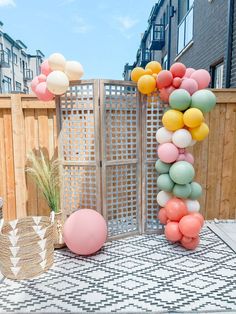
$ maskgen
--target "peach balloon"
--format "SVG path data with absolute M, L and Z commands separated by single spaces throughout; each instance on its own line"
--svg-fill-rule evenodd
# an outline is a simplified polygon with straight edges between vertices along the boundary
M 195 80 L 196 81 L 198 85 L 198 89 L 200 90 L 201 89 L 207 88 L 211 81 L 211 77 L 208 71 L 207 71 L 203 69 L 198 69 L 200 70 L 197 70 L 193 73 L 191 74 L 190 78 Z
M 175 221 L 179 222 L 182 217 L 188 214 L 187 207 L 183 201 L 180 199 L 175 197 L 171 199 L 166 203 L 165 207 L 167 218 L 171 220 L 171 221 Z
M 200 223 L 201 223 L 201 227 L 203 227 L 204 223 L 204 218 L 200 213 L 196 212 L 195 212 L 188 213 L 194 217 L 197 217 L 195 218 L 199 219 Z
M 182 82 L 182 79 L 180 77 L 176 77 L 174 78 L 172 83 L 173 87 L 178 88 L 179 88 Z
M 187 68 L 185 73 L 184 78 L 190 78 L 190 77 L 196 70 L 193 68 Z
M 190 164 L 194 164 L 194 158 L 192 154 L 188 152 L 187 151 L 184 155 L 185 157 L 185 161 L 189 162 Z
M 180 230 L 183 235 L 189 237 L 196 237 L 198 236 L 201 229 L 201 224 L 198 218 L 197 218 L 192 215 L 189 214 L 185 216 L 180 220 L 179 225 Z
M 41 65 L 41 73 L 47 76 L 52 72 L 51 68 L 50 68 L 48 60 L 45 60 Z
M 187 243 L 184 239 L 184 237 L 182 238 L 181 243 L 182 246 L 187 249 L 192 250 L 196 249 L 200 242 L 200 239 L 198 235 L 197 237 L 190 239 L 192 240 L 188 242 L 187 240 Z
M 44 82 L 46 82 L 46 77 L 47 79 L 46 75 L 42 74 L 41 73 L 38 77 L 38 79 L 39 83 Z
M 158 213 L 158 218 L 161 224 L 166 224 L 167 222 L 167 217 L 165 208 L 161 208 Z
M 160 91 L 160 98 L 165 102 L 169 102 L 169 97 L 171 94 L 175 89 L 172 85 L 171 86 L 164 88 L 163 87 Z
M 31 82 L 31 88 L 34 93 L 35 93 L 36 88 L 39 83 L 38 76 L 34 77 L 34 78 Z
M 39 100 L 45 101 L 49 101 L 53 99 L 54 97 L 54 95 L 47 89 L 46 82 L 42 82 L 40 83 L 36 86 L 35 93 Z
M 183 63 L 177 62 L 173 64 L 170 68 L 170 72 L 172 73 L 173 77 L 178 77 L 182 78 L 185 74 L 186 70 L 186 66 Z
M 66 221 L 64 226 L 64 230 L 63 234 L 65 242 L 69 249 L 73 252 L 80 255 L 89 255 L 94 253 L 98 251 L 102 247 L 106 240 L 107 236 L 107 227 L 105 219 L 99 213 L 94 210 L 90 209 L 79 209 L 70 216 Z
M 182 236 L 182 234 L 179 229 L 179 225 L 178 222 L 174 222 L 170 221 L 172 222 L 168 222 L 165 228 L 165 235 L 167 239 L 168 240 L 172 242 L 176 242 L 181 240 Z
M 194 79 L 190 78 L 184 78 L 180 86 L 180 89 L 184 89 L 189 92 L 190 95 L 194 94 L 198 89 L 198 85 L 196 81 Z
M 171 85 L 173 80 L 173 76 L 171 72 L 167 70 L 163 70 L 159 72 L 157 78 L 157 88 L 161 89 L 162 88 L 167 87 Z

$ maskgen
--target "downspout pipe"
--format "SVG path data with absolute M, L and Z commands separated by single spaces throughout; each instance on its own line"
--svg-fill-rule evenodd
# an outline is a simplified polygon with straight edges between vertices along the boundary
M 232 53 L 233 26 L 234 8 L 234 1 L 236 0 L 228 0 L 228 5 L 227 24 L 228 28 L 227 33 L 227 43 L 226 52 L 225 71 L 225 87 L 228 88 L 230 87 L 231 81 L 231 73 Z

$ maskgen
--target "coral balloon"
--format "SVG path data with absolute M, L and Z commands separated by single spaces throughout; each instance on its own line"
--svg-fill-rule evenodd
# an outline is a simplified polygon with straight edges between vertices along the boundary
M 173 76 L 171 72 L 167 70 L 163 70 L 160 72 L 159 73 L 157 77 L 157 86 L 159 89 L 170 86 L 171 85 L 173 80 Z
M 34 77 L 34 78 L 31 82 L 31 88 L 34 93 L 35 93 L 36 88 L 39 83 L 38 76 Z
M 191 134 L 193 139 L 198 141 L 202 141 L 203 140 L 208 136 L 209 132 L 209 128 L 207 124 L 203 122 L 202 121 L 201 125 L 195 128 L 190 128 L 189 130 Z
M 185 125 L 190 128 L 194 128 L 200 126 L 204 119 L 204 117 L 201 111 L 202 110 L 200 110 L 196 108 L 190 108 L 184 112 L 183 119 Z
M 177 147 L 174 144 L 170 143 L 166 143 L 159 145 L 157 150 L 158 156 L 160 159 L 162 161 L 166 163 L 170 163 L 174 162 L 177 158 L 179 154 Z
M 131 80 L 137 83 L 139 79 L 141 76 L 145 75 L 145 71 L 144 69 L 140 67 L 137 67 L 133 69 L 131 73 Z
M 167 217 L 172 221 L 180 221 L 180 220 L 183 216 L 187 215 L 187 208 L 185 204 L 181 199 L 177 198 L 172 198 L 167 202 L 165 206 L 166 212 Z
M 194 238 L 198 236 L 201 229 L 201 224 L 198 218 L 197 218 L 192 215 L 187 215 L 182 218 L 181 219 L 179 223 L 179 228 L 182 234 L 187 237 L 191 237 Z
M 185 74 L 186 70 L 186 66 L 183 64 L 179 62 L 177 62 L 173 64 L 170 68 L 170 72 L 172 73 L 173 77 L 177 77 L 182 78 Z
M 167 239 L 168 240 L 172 242 L 176 242 L 181 240 L 182 236 L 183 236 L 179 229 L 179 225 L 178 222 L 168 222 L 165 228 L 165 235 Z
M 204 223 L 204 218 L 200 213 L 196 212 L 193 212 L 189 214 L 192 215 L 192 216 L 197 218 L 197 220 L 198 218 L 201 224 L 201 227 L 203 227 Z
M 169 200 L 173 197 L 172 194 L 164 191 L 160 191 L 157 195 L 157 202 L 160 206 L 165 207 L 165 206 L 168 201 Z
M 167 219 L 166 212 L 165 208 L 161 208 L 158 213 L 158 218 L 161 224 L 165 224 L 167 223 Z
M 175 131 L 184 127 L 183 117 L 183 113 L 177 110 L 174 110 L 172 109 L 165 112 L 162 118 L 162 122 L 165 128 L 171 131 Z
M 49 101 L 53 99 L 54 97 L 54 96 L 47 88 L 46 82 L 42 82 L 40 83 L 36 86 L 35 93 L 39 100 L 45 101 Z
M 203 69 L 198 69 L 200 70 L 197 70 L 193 73 L 191 74 L 190 78 L 195 80 L 196 81 L 198 85 L 198 90 L 203 89 L 208 87 L 211 81 L 211 77 L 208 71 L 207 71 Z
M 191 163 L 189 164 L 194 164 L 194 158 L 192 154 L 187 152 L 183 155 L 185 156 L 185 161 Z
M 156 61 L 152 61 L 150 62 L 146 65 L 145 70 L 147 69 L 151 69 L 152 73 L 158 74 L 162 69 L 162 67 L 160 63 Z
M 84 75 L 84 71 L 82 66 L 79 62 L 75 61 L 67 61 L 65 65 L 65 73 L 68 77 L 70 81 L 76 80 L 80 80 L 83 75 Z
M 67 76 L 64 72 L 60 71 L 53 71 L 48 75 L 46 83 L 47 83 L 47 87 L 50 92 L 56 95 L 60 95 L 65 93 L 67 90 L 69 86 L 69 81 Z
M 181 244 L 185 249 L 194 250 L 196 249 L 200 242 L 200 239 L 198 235 L 196 238 L 192 238 L 189 242 L 188 240 L 186 241 L 186 237 L 183 237 L 181 241 Z M 187 240 L 188 239 L 190 238 L 187 238 Z
M 138 90 L 143 94 L 150 94 L 155 90 L 156 86 L 156 82 L 153 76 L 149 75 L 144 75 L 140 77 L 137 84 Z
M 40 67 L 41 67 L 41 73 L 45 75 L 46 76 L 50 75 L 48 74 L 52 72 L 52 69 L 50 68 L 48 60 L 46 60 L 44 61 L 43 62 Z
M 191 133 L 188 130 L 184 129 L 179 129 L 173 133 L 172 140 L 173 144 L 179 148 L 185 148 L 189 146 L 190 146 L 192 139 Z
M 178 88 L 179 88 L 182 82 L 182 79 L 178 77 L 176 77 L 174 78 L 172 83 L 173 87 Z
M 66 220 L 63 233 L 65 242 L 69 249 L 73 252 L 80 255 L 89 255 L 94 253 L 98 251 L 102 247 L 106 240 L 107 236 L 107 227 L 105 219 L 99 213 L 94 210 L 90 209 L 80 209 L 75 212 Z
M 198 89 L 198 85 L 196 81 L 194 79 L 190 78 L 184 78 L 180 86 L 180 89 L 183 89 L 189 92 L 190 95 L 194 94 Z
M 165 102 L 169 102 L 169 98 L 171 94 L 175 91 L 175 89 L 171 84 L 171 86 L 164 88 L 160 89 L 160 96 L 161 100 L 163 100 Z
M 44 82 L 46 82 L 47 77 L 45 76 L 47 75 L 41 74 L 38 76 L 38 79 L 39 83 Z
M 62 54 L 58 53 L 54 53 L 49 56 L 48 61 L 49 67 L 50 67 L 52 71 L 64 71 L 66 63 L 66 59 L 65 58 Z
M 190 78 L 190 77 L 196 70 L 193 68 L 187 68 L 185 73 L 184 78 Z
M 168 130 L 164 127 L 162 127 L 158 129 L 156 134 L 156 138 L 157 142 L 161 144 L 165 143 L 169 143 L 172 142 L 172 138 L 173 132 L 172 132 Z

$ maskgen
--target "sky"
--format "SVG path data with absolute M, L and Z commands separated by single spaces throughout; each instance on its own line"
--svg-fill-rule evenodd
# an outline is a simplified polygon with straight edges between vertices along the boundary
M 147 27 L 147 21 L 152 8 L 156 1 L 150 0 L 0 0 L 0 20 L 4 23 L 3 30 L 14 39 L 19 39 L 24 42 L 28 48 L 29 53 L 34 53 L 38 48 L 48 57 L 51 53 L 58 52 L 63 54 L 67 60 L 77 60 L 83 65 L 85 73 L 84 79 L 94 78 L 115 79 L 122 79 L 123 68 L 126 62 L 132 63 L 135 61 L 136 53 L 140 43 L 141 35 Z

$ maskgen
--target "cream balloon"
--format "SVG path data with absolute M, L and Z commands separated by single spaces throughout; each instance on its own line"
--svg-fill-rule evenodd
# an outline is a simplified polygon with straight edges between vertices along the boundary
M 58 70 L 59 71 L 63 71 L 65 70 L 66 60 L 64 56 L 62 54 L 58 53 L 54 53 L 49 56 L 48 61 L 49 67 L 54 71 Z
M 180 129 L 176 131 L 175 131 L 172 137 L 172 142 L 179 148 L 185 148 L 189 146 L 192 142 L 192 138 L 191 134 L 188 130 L 184 129 Z
M 186 205 L 189 212 L 199 212 L 200 210 L 200 203 L 196 200 L 187 199 L 184 201 Z
M 75 80 L 80 80 L 83 75 L 84 75 L 84 71 L 82 66 L 79 62 L 75 61 L 67 61 L 65 67 L 65 73 L 68 77 L 70 81 Z
M 157 202 L 160 206 L 164 207 L 166 204 L 173 196 L 172 194 L 164 191 L 160 191 L 157 195 Z
M 47 85 L 47 89 L 52 93 L 55 95 L 60 95 L 64 94 L 67 90 L 69 86 L 69 80 L 67 76 L 64 72 L 60 71 L 52 71 L 47 77 L 46 83 Z
M 156 138 L 157 142 L 161 144 L 165 143 L 169 143 L 173 140 L 172 139 L 173 132 L 168 130 L 164 127 L 162 127 L 158 129 L 156 133 Z

